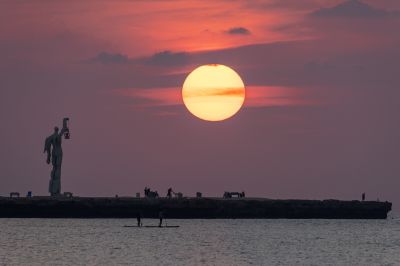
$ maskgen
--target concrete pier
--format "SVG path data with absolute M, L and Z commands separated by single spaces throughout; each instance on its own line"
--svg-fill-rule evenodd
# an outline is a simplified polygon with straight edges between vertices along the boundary
M 153 199 L 129 197 L 108 198 L 104 197 L 47 197 L 13 198 L 0 197 L 0 218 L 135 218 L 139 212 L 143 218 L 157 218 L 161 209 L 167 218 L 201 219 L 260 218 L 271 219 L 275 218 L 302 219 L 385 219 L 392 206 L 391 202 L 361 201 L 319 200 L 276 200 L 261 198 L 224 199 L 220 198 L 185 198 L 177 199 L 157 198 Z

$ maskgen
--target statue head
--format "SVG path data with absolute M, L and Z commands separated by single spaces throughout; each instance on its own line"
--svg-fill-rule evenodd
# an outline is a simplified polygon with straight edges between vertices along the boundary
M 57 127 L 58 126 L 54 127 L 54 132 L 57 133 L 59 132 L 59 128 Z

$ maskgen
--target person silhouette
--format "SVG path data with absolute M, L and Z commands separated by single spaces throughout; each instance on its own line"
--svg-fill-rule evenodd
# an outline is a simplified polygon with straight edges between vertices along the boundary
M 137 226 L 140 227 L 142 226 L 141 219 L 141 215 L 139 212 L 137 215 Z
M 172 188 L 169 188 L 167 192 L 167 197 L 170 198 L 172 197 L 172 190 L 173 192 Z
M 161 210 L 159 213 L 159 227 L 162 227 L 163 217 L 163 213 Z

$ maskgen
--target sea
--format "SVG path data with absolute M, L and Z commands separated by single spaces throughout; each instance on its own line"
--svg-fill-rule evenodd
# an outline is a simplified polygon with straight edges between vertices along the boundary
M 386 220 L 317 220 L 257 219 L 199 220 L 165 220 L 164 225 L 179 225 L 178 228 L 123 227 L 127 225 L 136 225 L 136 219 L 0 219 L 0 265 L 400 265 L 400 218 L 390 217 Z M 157 225 L 159 220 L 151 219 L 143 219 L 143 225 Z

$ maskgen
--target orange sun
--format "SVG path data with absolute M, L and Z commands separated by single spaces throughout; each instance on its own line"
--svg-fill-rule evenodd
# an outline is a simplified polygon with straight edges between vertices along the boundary
M 231 117 L 239 111 L 243 104 L 245 97 L 245 86 L 239 75 L 232 69 L 224 65 L 214 64 L 210 64 L 201 66 L 192 71 L 187 77 L 183 85 L 182 91 L 182 95 L 185 106 L 192 114 L 201 119 L 209 121 L 220 121 Z

